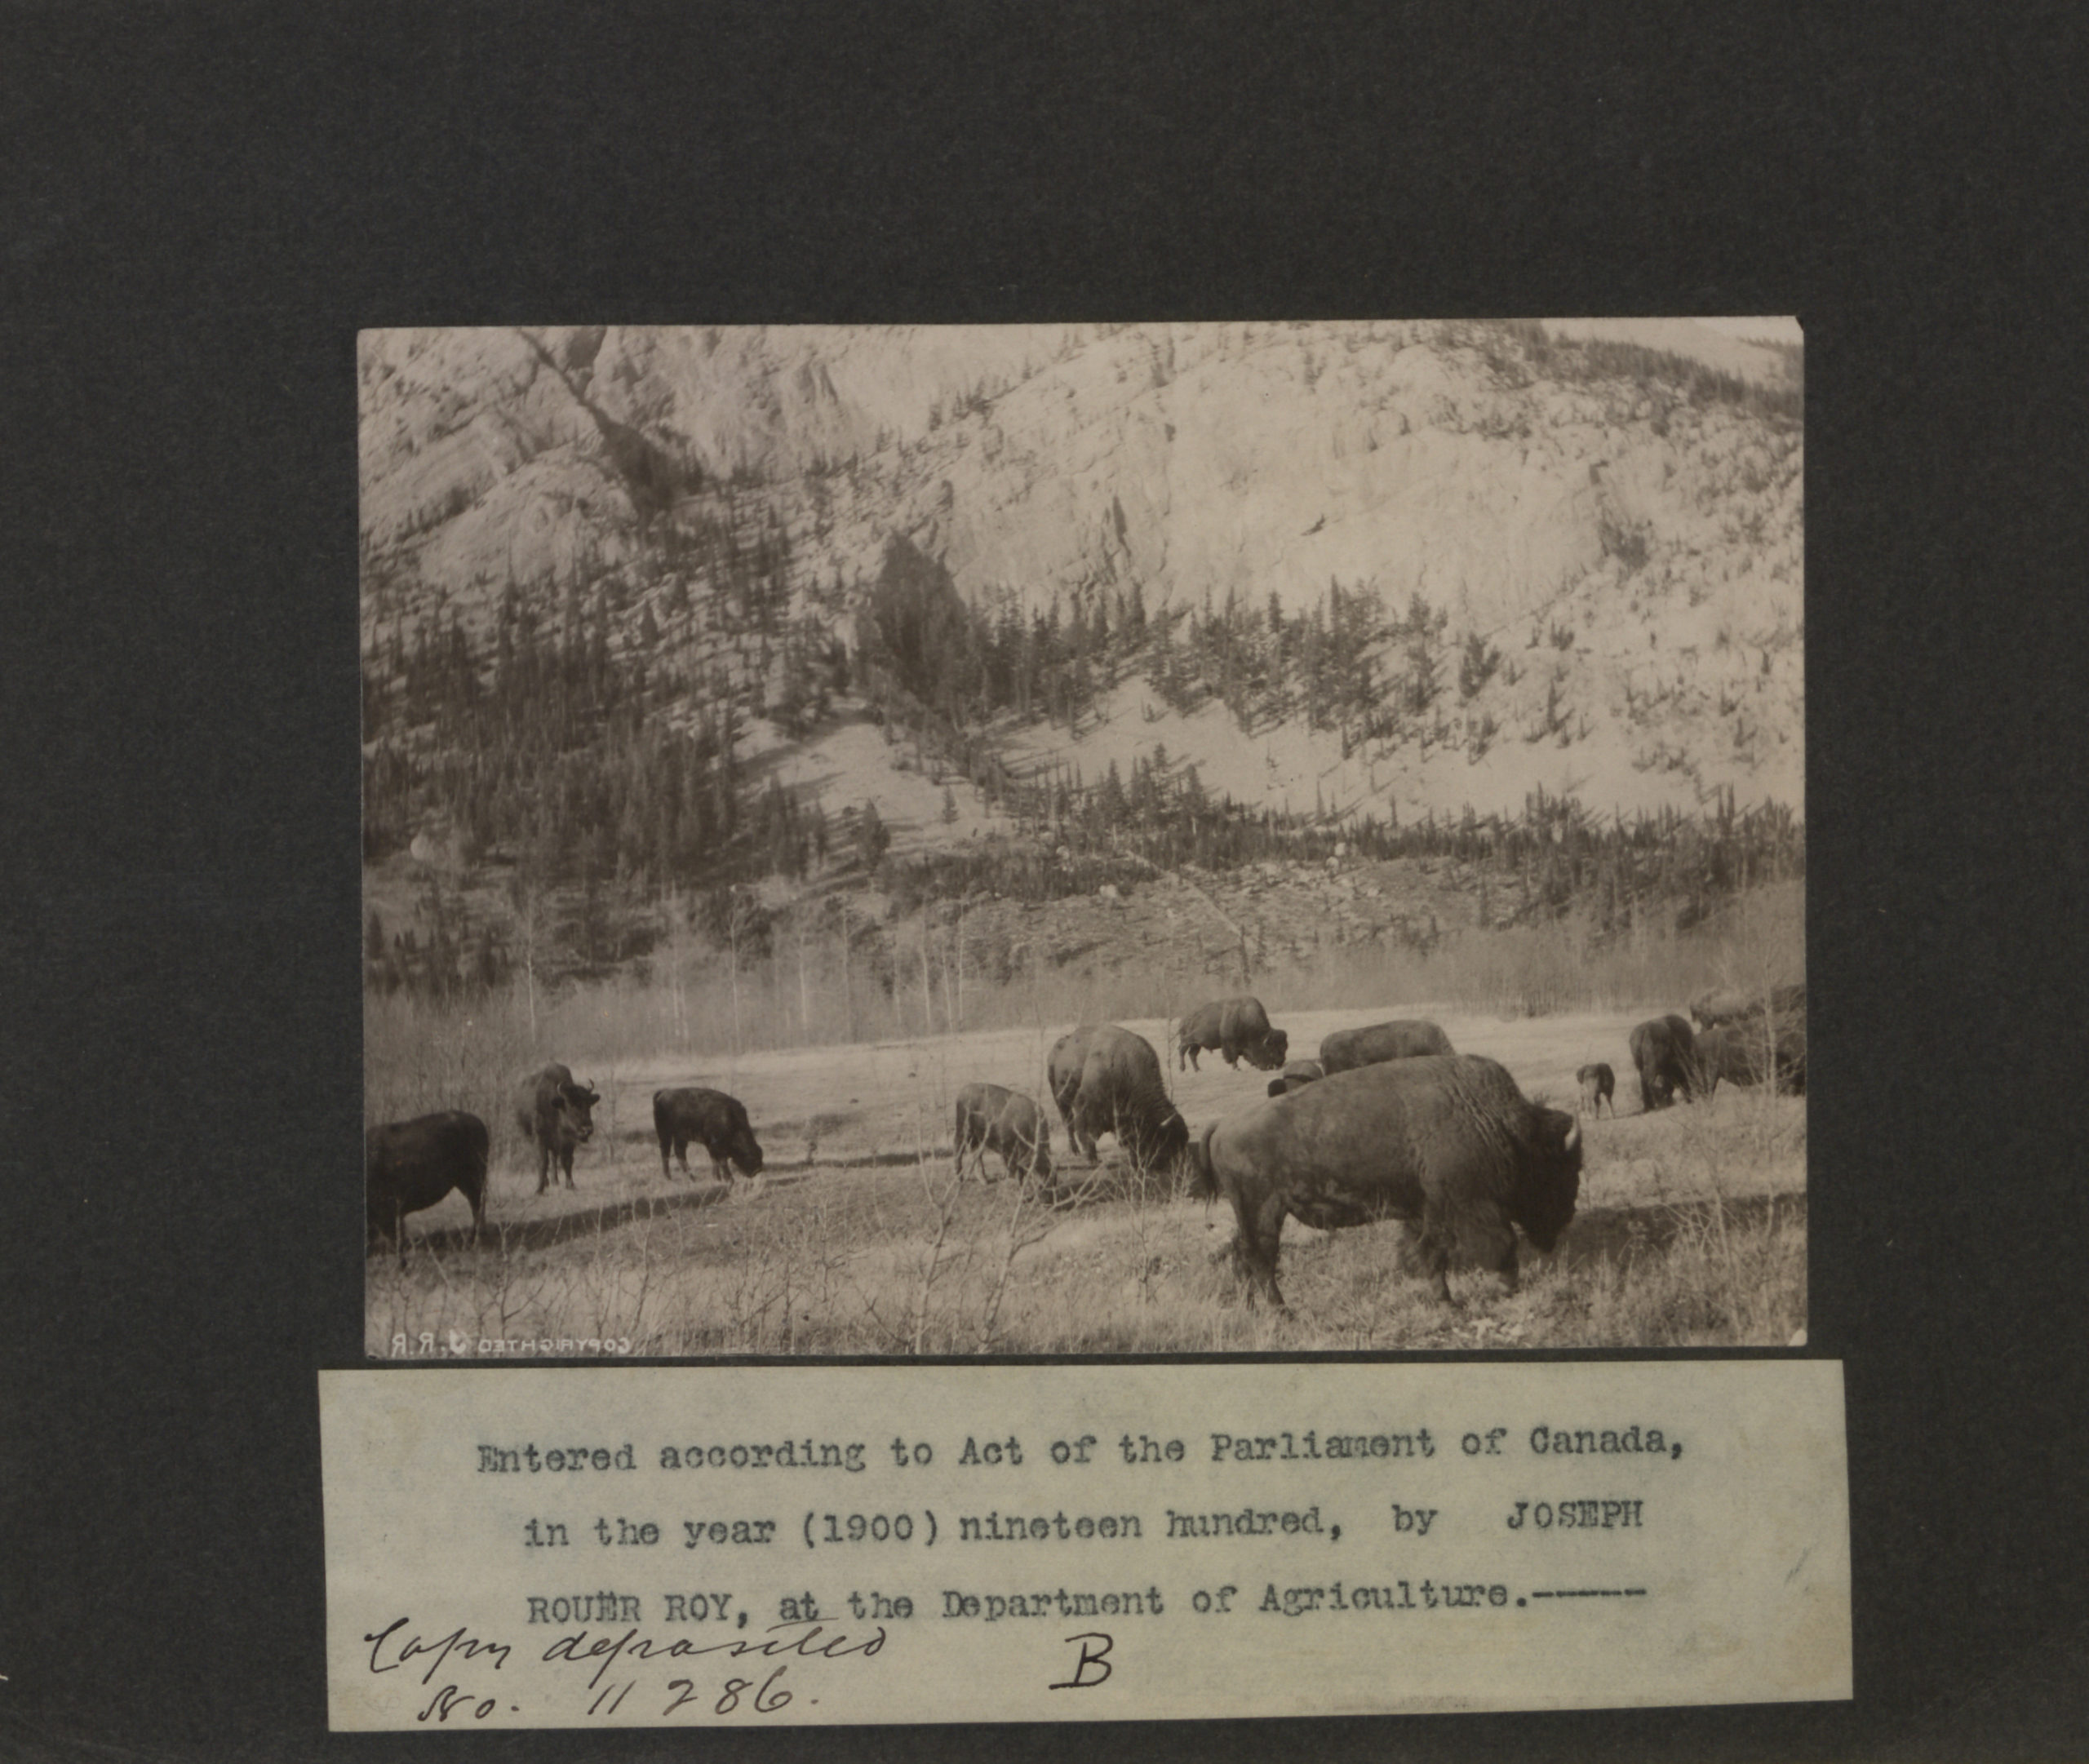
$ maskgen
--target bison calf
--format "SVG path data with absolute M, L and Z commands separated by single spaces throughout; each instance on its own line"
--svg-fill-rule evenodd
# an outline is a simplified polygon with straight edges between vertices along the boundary
M 547 1190 L 553 1158 L 557 1159 L 567 1187 L 574 1187 L 572 1171 L 574 1150 L 592 1135 L 592 1108 L 602 1100 L 592 1087 L 576 1083 L 566 1066 L 553 1063 L 521 1081 L 516 1096 L 516 1118 L 524 1137 L 538 1149 L 539 1158 L 539 1195 Z
M 1448 1269 L 1454 1260 L 1496 1270 L 1513 1291 L 1518 1279 L 1516 1227 L 1541 1251 L 1551 1251 L 1575 1214 L 1582 1157 L 1579 1124 L 1572 1116 L 1528 1101 L 1504 1067 L 1481 1056 L 1433 1056 L 1389 1062 L 1328 1077 L 1298 1093 L 1209 1126 L 1192 1152 L 1191 1194 L 1229 1200 L 1239 1225 L 1234 1253 L 1255 1292 L 1282 1306 L 1276 1275 L 1281 1228 L 1287 1216 L 1320 1230 L 1391 1219 L 1402 1220 L 1440 1299 L 1449 1301 Z
M 445 1111 L 403 1122 L 371 1126 L 366 1132 L 366 1248 L 388 1235 L 396 1241 L 402 1268 L 406 1259 L 403 1217 L 435 1205 L 454 1189 L 463 1195 L 471 1208 L 475 1239 L 484 1225 L 490 1138 L 484 1120 L 464 1111 Z
M 968 1157 L 974 1157 L 983 1181 L 986 1155 L 989 1149 L 1000 1155 L 1009 1174 L 1024 1181 L 1049 1181 L 1051 1173 L 1049 1126 L 1038 1104 L 1031 1097 L 991 1084 L 972 1083 L 959 1092 L 955 1105 L 954 1150 L 956 1170 L 962 1177 Z
M 662 1159 L 663 1180 L 671 1181 L 670 1150 L 681 1163 L 685 1175 L 694 1180 L 685 1154 L 691 1141 L 701 1142 L 712 1159 L 714 1179 L 730 1185 L 732 1163 L 750 1178 L 758 1177 L 764 1167 L 764 1155 L 751 1128 L 748 1114 L 740 1101 L 725 1093 L 701 1087 L 662 1089 L 654 1095 L 654 1115 Z
M 1219 1050 L 1229 1067 L 1235 1067 L 1244 1054 L 1256 1069 L 1275 1071 L 1284 1066 L 1288 1053 L 1288 1032 L 1272 1028 L 1260 999 L 1248 995 L 1204 1004 L 1182 1018 L 1178 1035 L 1178 1068 L 1197 1069 L 1200 1051 Z
M 1596 1062 L 1582 1066 L 1577 1074 L 1580 1088 L 1581 1112 L 1600 1116 L 1602 1102 L 1610 1101 L 1612 1116 L 1616 1114 L 1614 1099 L 1615 1077 L 1612 1068 L 1607 1062 Z

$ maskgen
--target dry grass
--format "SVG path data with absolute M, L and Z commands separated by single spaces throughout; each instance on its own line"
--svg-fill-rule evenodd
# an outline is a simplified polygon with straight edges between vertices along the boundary
M 408 1266 L 381 1255 L 370 1261 L 366 1345 L 382 1356 L 396 1340 L 543 1345 L 609 1341 L 642 1354 L 1118 1353 L 1786 1343 L 1805 1323 L 1805 1101 L 1724 1087 L 1711 1103 L 1589 1122 L 1581 1214 L 1557 1256 L 1528 1255 L 1522 1289 L 1508 1295 L 1490 1275 L 1453 1277 L 1460 1304 L 1445 1310 L 1401 1264 L 1399 1228 L 1389 1225 L 1330 1234 L 1288 1228 L 1280 1268 L 1289 1314 L 1251 1307 L 1216 1252 L 1231 1238 L 1231 1217 L 1133 1178 L 1107 1140 L 1099 1168 L 1069 1155 L 1055 1126 L 1056 1185 L 1035 1194 L 1008 1180 L 959 1181 L 949 1161 L 950 1105 L 959 1085 L 983 1077 L 1041 1095 L 1045 1050 L 1062 1025 L 694 1062 L 674 1055 L 577 1068 L 603 1092 L 597 1135 L 576 1162 L 577 1189 L 535 1194 L 535 1160 L 502 1116 L 507 1081 L 530 1059 L 498 1022 L 449 1024 L 443 1059 L 417 1070 L 408 1049 L 371 1048 L 374 1115 L 455 1101 L 491 1112 L 497 1138 L 487 1238 L 474 1246 L 456 1198 L 410 1221 Z M 1575 1066 L 1596 1057 L 1628 1072 L 1623 1039 L 1643 1008 L 1536 1018 L 1434 1010 L 1458 1047 L 1501 1058 L 1528 1093 L 1571 1107 Z M 720 1084 L 747 1101 L 770 1161 L 761 1182 L 663 1180 L 649 1115 L 654 1087 L 692 1081 Z M 1169 1080 L 1192 1127 L 1260 1100 L 1264 1076 L 1211 1058 Z M 1284 1015 L 1301 1047 L 1331 1029 L 1394 1012 L 1385 1007 Z M 1169 1025 L 1148 1018 L 1131 1025 L 1164 1046 Z

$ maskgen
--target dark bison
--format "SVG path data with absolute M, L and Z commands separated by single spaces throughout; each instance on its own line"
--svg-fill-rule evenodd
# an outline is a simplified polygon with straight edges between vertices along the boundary
M 1051 1174 L 1049 1125 L 1040 1106 L 1032 1098 L 996 1084 L 972 1082 L 959 1092 L 955 1106 L 954 1149 L 957 1170 L 961 1176 L 968 1157 L 974 1155 L 983 1180 L 986 1152 L 991 1149 L 1000 1155 L 1009 1173 L 1023 1180 L 1049 1181 Z
M 1113 1132 L 1137 1166 L 1146 1168 L 1170 1168 L 1180 1161 L 1188 1145 L 1188 1125 L 1167 1095 L 1159 1057 L 1146 1039 L 1115 1025 L 1077 1027 L 1053 1046 L 1048 1064 L 1048 1086 L 1067 1129 L 1070 1146 L 1076 1146 L 1092 1160 L 1097 1158 L 1096 1140 L 1101 1133 Z
M 1454 1051 L 1446 1035 L 1437 1024 L 1424 1021 L 1395 1021 L 1363 1028 L 1337 1031 L 1324 1038 L 1319 1048 L 1319 1061 L 1327 1075 L 1404 1057 L 1451 1055 Z
M 1496 1270 L 1514 1289 L 1517 1277 L 1516 1225 L 1539 1250 L 1550 1252 L 1574 1215 L 1582 1162 L 1579 1124 L 1572 1115 L 1529 1102 L 1504 1067 L 1485 1057 L 1449 1055 L 1400 1060 L 1331 1075 L 1297 1094 L 1209 1126 L 1191 1152 L 1191 1194 L 1230 1201 L 1239 1227 L 1232 1253 L 1257 1291 L 1281 1307 L 1276 1272 L 1280 1230 L 1287 1215 L 1324 1230 L 1391 1218 L 1401 1219 L 1440 1298 L 1448 1301 L 1448 1269 L 1454 1260 Z
M 736 1098 L 716 1090 L 700 1088 L 659 1089 L 654 1096 L 654 1115 L 665 1180 L 671 1181 L 670 1150 L 686 1175 L 693 1178 L 685 1154 L 691 1141 L 701 1143 L 712 1158 L 715 1180 L 730 1184 L 732 1163 L 750 1178 L 759 1177 L 764 1167 L 764 1155 L 752 1129 L 745 1106 Z
M 1203 1004 L 1182 1018 L 1178 1037 L 1178 1066 L 1197 1070 L 1200 1052 L 1207 1049 L 1219 1050 L 1229 1067 L 1237 1067 L 1239 1058 L 1244 1055 L 1253 1066 L 1263 1070 L 1277 1070 L 1284 1066 L 1288 1053 L 1288 1034 L 1271 1027 L 1262 1002 L 1252 996 L 1240 995 Z
M 1641 1023 L 1631 1030 L 1627 1044 L 1638 1071 L 1643 1110 L 1650 1111 L 1671 1105 L 1679 1089 L 1686 1101 L 1695 1100 L 1695 1039 L 1688 1022 L 1673 1013 Z
M 1288 1062 L 1279 1077 L 1270 1081 L 1267 1094 L 1273 1097 L 1283 1095 L 1318 1080 L 1325 1075 L 1324 1069 L 1318 1060 L 1299 1060 Z
M 1691 1016 L 1701 1030 L 1754 1017 L 1759 1018 L 1764 1003 L 1763 994 L 1730 988 L 1710 988 L 1692 998 L 1689 1007 Z M 1779 1019 L 1805 1014 L 1807 987 L 1803 982 L 1779 984 L 1770 989 L 1768 1003 L 1772 1015 Z
M 539 1154 L 539 1194 L 548 1187 L 552 1159 L 556 1155 L 568 1188 L 573 1186 L 572 1166 L 574 1150 L 592 1136 L 592 1108 L 602 1099 L 592 1088 L 576 1083 L 566 1066 L 553 1063 L 522 1080 L 516 1095 L 516 1118 L 525 1138 L 537 1147 Z
M 1754 1023 L 1728 1023 L 1706 1030 L 1695 1039 L 1696 1078 L 1702 1093 L 1710 1097 L 1721 1080 L 1746 1086 L 1759 1085 L 1771 1075 L 1779 1093 L 1803 1094 L 1806 1086 L 1806 1051 L 1803 1025 L 1780 1024 L 1774 1043 L 1767 1040 L 1759 1018 Z
M 471 1208 L 475 1236 L 484 1224 L 490 1137 L 485 1121 L 464 1111 L 445 1111 L 403 1122 L 371 1126 L 366 1133 L 367 1247 L 388 1234 L 397 1243 L 402 1267 L 406 1259 L 403 1217 L 435 1205 L 454 1189 L 462 1194 Z
M 1577 1075 L 1580 1087 L 1581 1111 L 1600 1116 L 1602 1102 L 1609 1101 L 1613 1117 L 1615 1114 L 1614 1093 L 1615 1078 L 1612 1068 L 1605 1062 L 1581 1066 Z

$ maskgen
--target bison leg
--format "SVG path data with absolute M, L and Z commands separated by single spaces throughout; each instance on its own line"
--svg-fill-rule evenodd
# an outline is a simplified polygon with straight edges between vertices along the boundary
M 1426 1214 L 1419 1226 L 1410 1223 L 1407 1230 L 1409 1240 L 1414 1245 L 1426 1279 L 1434 1286 L 1439 1302 L 1455 1307 L 1458 1302 L 1451 1292 L 1447 1275 L 1453 1246 L 1448 1238 L 1440 1219 Z
M 1514 1294 L 1519 1288 L 1518 1251 L 1514 1228 L 1505 1222 L 1497 1228 L 1476 1233 L 1474 1260 L 1482 1265 L 1492 1267 L 1502 1278 L 1510 1293 Z
M 573 1175 L 574 1148 L 570 1146 L 562 1146 L 560 1150 L 559 1158 L 565 1185 L 569 1190 L 575 1187 Z
M 548 1186 L 552 1155 L 550 1146 L 539 1140 L 538 1146 L 539 1155 L 539 1181 L 537 1194 L 540 1195 L 545 1193 Z
M 1235 1250 L 1237 1262 L 1249 1279 L 1249 1302 L 1252 1305 L 1257 1292 L 1266 1296 L 1272 1308 L 1282 1311 L 1285 1306 L 1277 1283 L 1277 1267 L 1281 1230 L 1287 1208 L 1280 1198 L 1271 1197 L 1253 1207 L 1236 1199 L 1235 1209 L 1238 1233 Z

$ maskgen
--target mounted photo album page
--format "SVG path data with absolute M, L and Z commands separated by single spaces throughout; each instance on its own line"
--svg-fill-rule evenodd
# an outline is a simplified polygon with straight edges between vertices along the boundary
M 332 1722 L 336 1729 L 1204 1717 L 1847 1698 L 1852 1678 L 1841 1366 L 1808 1358 L 1803 339 L 1789 318 L 832 327 L 561 327 L 370 331 L 359 339 L 367 1370 L 322 1373 Z

